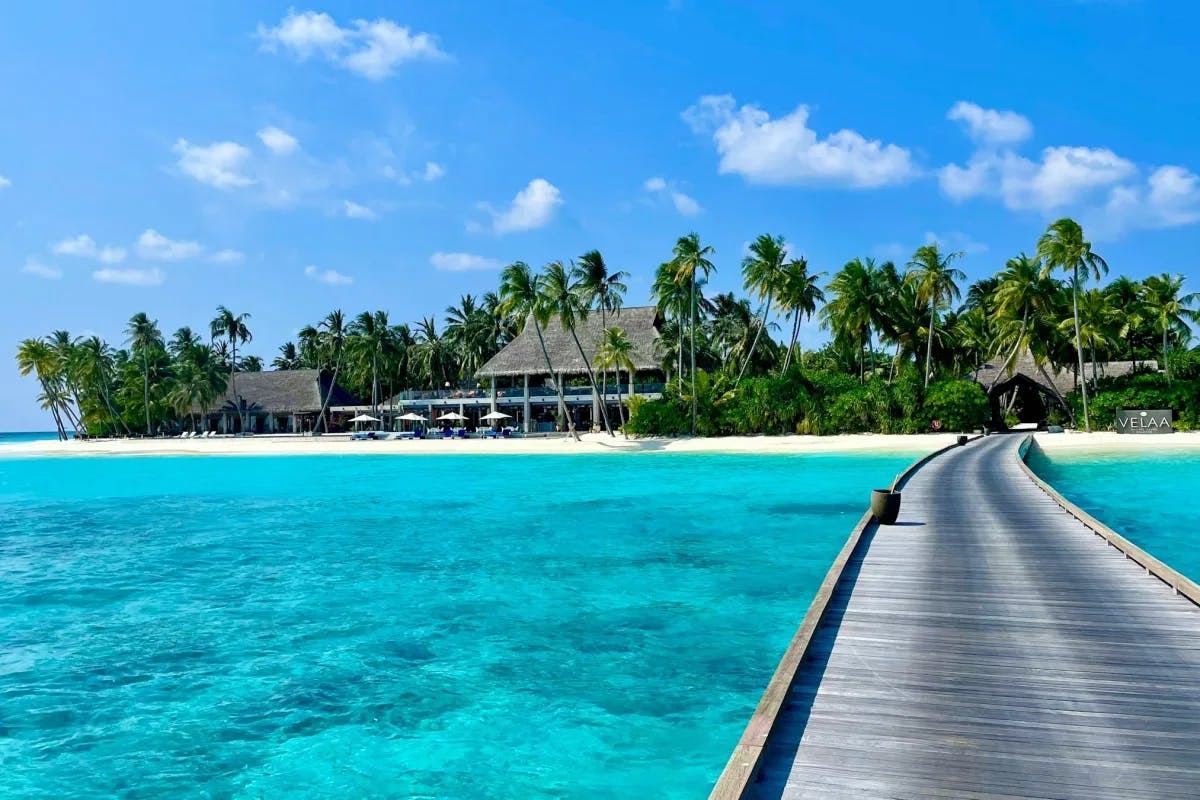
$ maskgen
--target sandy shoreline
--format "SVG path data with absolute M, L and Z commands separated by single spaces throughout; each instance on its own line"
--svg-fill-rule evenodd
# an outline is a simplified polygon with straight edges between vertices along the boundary
M 147 455 L 371 455 L 510 454 L 697 453 L 780 454 L 831 453 L 895 453 L 921 455 L 955 442 L 956 434 L 887 435 L 865 434 L 830 436 L 749 436 L 682 438 L 613 439 L 603 434 L 586 434 L 578 444 L 568 438 L 545 438 L 351 441 L 347 434 L 317 437 L 281 436 L 228 437 L 201 440 L 151 439 L 28 442 L 0 446 L 0 457 Z M 1103 432 L 1089 434 L 1070 432 L 1059 434 L 1037 433 L 1037 443 L 1047 452 L 1117 452 L 1144 453 L 1181 449 L 1200 449 L 1200 433 L 1178 433 L 1162 436 L 1134 436 Z
M 1154 453 L 1166 450 L 1177 450 L 1200 449 L 1200 432 L 1178 432 L 1161 435 L 1133 435 L 1104 432 L 1085 433 L 1069 431 L 1061 434 L 1037 433 L 1036 442 L 1046 453 L 1064 452 L 1145 453 Z
M 30 442 L 0 446 L 0 456 L 193 455 L 359 455 L 520 454 L 687 453 L 790 454 L 819 453 L 899 453 L 921 455 L 955 442 L 955 434 L 935 434 L 900 436 L 865 434 L 821 437 L 811 436 L 743 436 L 739 437 L 615 439 L 603 434 L 586 434 L 578 444 L 568 438 L 544 438 L 352 441 L 345 434 L 316 437 L 278 436 L 231 437 L 200 440 L 152 439 Z

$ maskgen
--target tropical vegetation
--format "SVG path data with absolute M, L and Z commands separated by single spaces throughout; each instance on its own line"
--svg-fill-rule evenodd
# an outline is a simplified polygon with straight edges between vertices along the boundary
M 660 312 L 660 367 L 667 380 L 661 399 L 627 398 L 615 418 L 598 421 L 609 434 L 693 434 L 905 432 L 979 427 L 991 418 L 989 403 L 975 376 L 985 363 L 1003 371 L 1026 358 L 1045 376 L 1071 374 L 1074 388 L 1062 401 L 1061 422 L 1110 427 L 1114 409 L 1132 405 L 1172 407 L 1182 426 L 1196 426 L 1200 412 L 1200 351 L 1192 347 L 1199 295 L 1185 291 L 1183 277 L 1165 273 L 1138 280 L 1123 276 L 1101 285 L 1108 267 L 1073 219 L 1051 224 L 1031 250 L 1008 259 L 996 273 L 967 284 L 956 254 L 933 242 L 918 248 L 903 266 L 856 256 L 829 274 L 817 271 L 780 236 L 761 234 L 749 244 L 740 264 L 744 296 L 706 291 L 717 270 L 717 253 L 694 232 L 679 238 L 652 277 L 651 300 Z M 539 270 L 517 261 L 502 270 L 496 292 L 463 296 L 443 314 L 397 325 L 383 309 L 349 315 L 339 309 L 300 329 L 295 340 L 282 343 L 268 363 L 275 370 L 317 369 L 377 410 L 403 390 L 474 386 L 477 369 L 531 324 L 551 376 L 556 372 L 543 336 L 552 319 L 562 324 L 587 362 L 577 328 L 592 315 L 599 315 L 602 337 L 586 375 L 574 380 L 601 395 L 633 370 L 632 346 L 619 321 L 630 273 L 611 269 L 597 250 L 568 261 L 553 261 Z M 199 426 L 198 410 L 237 395 L 238 375 L 263 369 L 264 358 L 244 352 L 253 340 L 250 314 L 220 306 L 207 327 L 208 339 L 185 326 L 166 337 L 158 321 L 139 311 L 129 319 L 121 346 L 59 330 L 18 344 L 18 370 L 38 380 L 40 402 L 61 434 L 147 435 Z M 822 348 L 805 351 L 800 342 L 804 324 L 815 319 L 828 336 Z M 1135 362 L 1131 375 L 1107 378 L 1095 365 L 1116 359 Z M 577 437 L 562 387 L 551 381 L 558 393 L 560 421 Z M 323 397 L 318 426 L 329 427 L 329 396 Z

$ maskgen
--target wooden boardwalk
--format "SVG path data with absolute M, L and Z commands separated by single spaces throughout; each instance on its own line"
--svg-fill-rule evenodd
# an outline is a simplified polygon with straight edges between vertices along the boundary
M 922 467 L 904 487 L 899 525 L 868 529 L 835 588 L 763 752 L 760 772 L 744 796 L 755 798 L 1077 798 L 1091 800 L 1146 798 L 1200 798 L 1200 609 L 1134 564 L 1059 506 L 1024 474 L 1016 456 L 1021 436 L 993 436 L 950 451 Z

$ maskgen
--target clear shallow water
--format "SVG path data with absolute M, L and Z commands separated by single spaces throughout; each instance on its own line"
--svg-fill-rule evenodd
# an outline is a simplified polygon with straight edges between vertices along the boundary
M 913 457 L 622 455 L 570 457 L 0 458 L 0 797 L 47 798 L 156 797 L 450 797 L 454 798 L 703 797 L 718 774 L 825 571 L 866 504 L 868 490 L 901 470 Z
M 0 431 L 0 445 L 21 443 L 39 441 L 52 441 L 58 439 L 58 434 L 52 431 L 48 432 L 4 432 Z
M 1200 487 L 1200 453 L 1181 451 L 1102 453 L 1065 452 L 1049 455 L 1035 448 L 1028 462 L 1038 475 L 1050 483 L 1066 497 L 1142 548 L 1194 580 L 1200 580 L 1200 511 L 1193 500 Z

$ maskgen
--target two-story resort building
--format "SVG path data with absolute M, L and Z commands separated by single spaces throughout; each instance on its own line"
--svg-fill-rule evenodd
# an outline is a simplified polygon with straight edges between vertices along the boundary
M 540 342 L 533 325 L 527 323 L 519 334 L 476 372 L 474 386 L 403 392 L 389 402 L 386 416 L 392 419 L 407 413 L 422 416 L 433 427 L 444 414 L 457 413 L 467 419 L 453 423 L 470 428 L 490 426 L 480 418 L 494 412 L 508 415 L 499 422 L 529 432 L 549 432 L 560 428 L 556 383 L 564 385 L 567 413 L 571 414 L 579 431 L 601 427 L 600 403 L 604 402 L 614 428 L 620 423 L 618 402 L 634 394 L 648 398 L 661 397 L 664 376 L 659 351 L 659 317 L 656 307 L 625 307 L 603 319 L 595 312 L 576 325 L 574 338 L 555 316 L 544 328 Z M 635 371 L 595 373 L 600 393 L 594 395 L 587 381 L 587 364 L 593 364 L 603 333 L 603 325 L 622 328 L 633 347 L 630 356 Z M 341 413 L 370 410 L 361 406 L 336 409 Z

